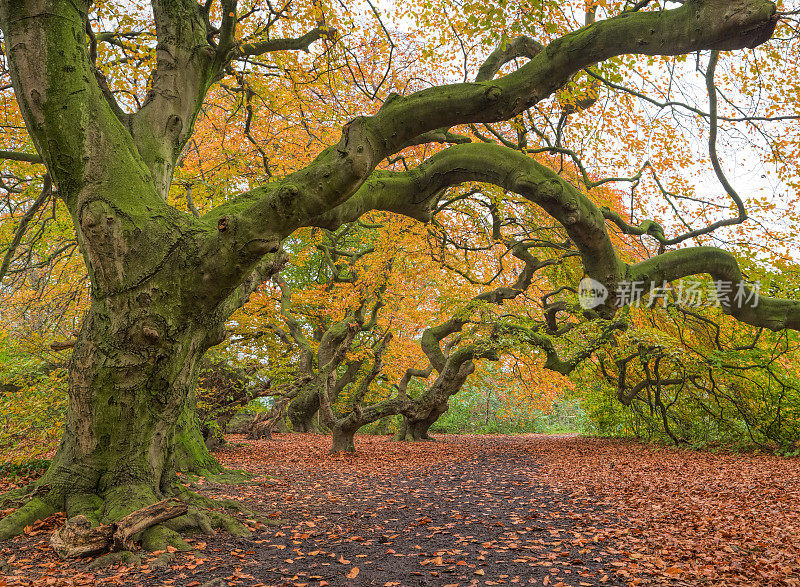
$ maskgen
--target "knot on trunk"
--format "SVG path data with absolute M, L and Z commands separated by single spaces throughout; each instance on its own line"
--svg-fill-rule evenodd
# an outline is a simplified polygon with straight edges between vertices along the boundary
M 155 342 L 159 338 L 159 334 L 157 330 L 150 327 L 146 326 L 142 328 L 142 332 L 146 340 L 151 342 Z
M 175 136 L 179 135 L 183 128 L 183 122 L 180 116 L 172 114 L 167 120 L 166 131 Z

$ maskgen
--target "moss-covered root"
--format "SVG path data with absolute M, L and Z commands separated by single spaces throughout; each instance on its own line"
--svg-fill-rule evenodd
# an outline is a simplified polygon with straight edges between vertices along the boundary
M 248 527 L 234 517 L 218 512 L 213 511 L 208 513 L 211 519 L 213 527 L 222 529 L 235 536 L 244 537 L 250 536 L 252 532 Z
M 91 522 L 93 526 L 100 525 L 105 505 L 105 501 L 97 495 L 93 493 L 77 493 L 66 496 L 66 513 L 68 518 L 72 518 L 79 515 L 83 515 Z
M 173 547 L 179 551 L 186 551 L 192 548 L 188 543 L 184 541 L 180 533 L 170 528 L 163 524 L 159 524 L 144 531 L 141 535 L 141 542 L 143 550 L 148 551 L 160 551 L 167 550 L 168 547 Z
M 192 547 L 183 540 L 182 535 L 197 532 L 213 533 L 211 520 L 196 507 L 192 507 L 186 514 L 147 529 L 140 534 L 143 549 L 149 551 L 164 550 L 168 547 L 173 547 L 181 551 L 188 550 Z M 118 520 L 135 511 L 161 500 L 150 487 L 142 485 L 122 485 L 111 489 L 105 493 L 105 503 L 101 520 Z M 98 502 L 88 499 L 82 499 L 86 507 L 96 506 Z M 182 499 L 183 495 L 175 495 Z
M 224 513 L 218 510 L 223 509 L 234 511 L 247 517 L 254 526 L 257 521 L 270 527 L 283 521 L 268 518 L 261 514 L 236 501 L 228 499 L 215 499 L 200 495 L 183 487 L 178 487 L 175 493 L 176 497 L 190 504 L 190 509 L 187 515 L 171 521 L 177 524 L 184 518 L 190 517 L 193 511 L 210 522 L 210 528 L 201 528 L 204 532 L 214 533 L 211 528 L 222 529 L 236 536 L 251 536 L 252 530 L 233 516 Z M 195 524 L 195 529 L 201 525 Z
M 185 551 L 193 548 L 182 538 L 184 534 L 196 532 L 199 530 L 207 534 L 214 534 L 214 528 L 222 529 L 236 536 L 251 536 L 251 530 L 233 517 L 216 511 L 202 512 L 193 507 L 188 514 L 161 524 L 157 525 L 142 532 L 141 539 L 142 548 L 146 551 L 162 551 L 172 547 L 180 551 Z
M 205 497 L 183 487 L 183 485 L 175 488 L 174 496 L 201 510 L 217 510 L 221 508 L 232 510 L 249 517 L 262 521 L 259 514 L 239 502 L 230 499 Z
M 0 509 L 5 509 L 19 507 L 28 501 L 34 492 L 34 488 L 30 485 L 29 486 L 21 487 L 14 489 L 0 496 Z
M 48 501 L 35 497 L 17 510 L 0 520 L 0 540 L 6 540 L 23 533 L 26 526 L 30 525 L 39 520 L 44 519 L 58 511 Z
M 218 510 L 225 508 L 243 514 L 252 519 L 268 523 L 267 520 L 240 503 L 232 500 L 207 498 L 191 491 L 179 485 L 172 487 L 172 494 L 190 505 L 186 514 L 153 527 L 141 534 L 142 549 L 150 551 L 165 550 L 169 545 L 183 551 L 192 548 L 180 536 L 198 532 L 213 534 L 215 529 L 222 529 L 236 536 L 250 536 L 252 532 L 247 526 L 232 516 Z
M 69 518 L 80 515 L 86 516 L 94 525 L 120 519 L 130 513 L 159 501 L 159 497 L 149 487 L 136 485 L 114 487 L 104 494 L 105 500 L 95 494 L 79 493 L 72 494 L 61 500 L 60 507 L 56 507 L 52 494 L 31 498 L 21 507 L 0 521 L 0 540 L 8 539 L 23 533 L 26 527 L 64 508 Z M 216 527 L 237 536 L 249 536 L 252 532 L 247 526 L 232 516 L 218 510 L 225 508 L 243 514 L 249 518 L 266 523 L 275 522 L 266 519 L 236 501 L 224 499 L 216 500 L 199 495 L 180 486 L 175 486 L 173 494 L 189 504 L 189 510 L 186 514 L 143 531 L 139 537 L 144 550 L 150 551 L 165 550 L 170 546 L 182 551 L 192 547 L 183 540 L 182 535 L 199 532 L 212 535 Z M 22 493 L 18 492 L 13 497 L 16 502 Z
M 245 471 L 230 469 L 223 469 L 221 473 L 216 473 L 208 472 L 203 475 L 207 480 L 216 483 L 231 485 L 241 484 L 249 482 L 254 476 L 254 475 Z
M 97 558 L 88 565 L 89 570 L 94 570 L 101 569 L 105 567 L 117 564 L 138 565 L 141 563 L 141 557 L 130 551 L 119 551 L 106 554 Z
M 211 518 L 204 512 L 195 507 L 190 506 L 187 514 L 168 521 L 162 524 L 172 530 L 184 534 L 199 531 L 205 534 L 210 535 L 214 534 L 214 531 Z

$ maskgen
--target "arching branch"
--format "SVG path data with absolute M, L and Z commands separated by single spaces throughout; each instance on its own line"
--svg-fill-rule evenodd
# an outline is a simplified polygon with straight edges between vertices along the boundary
M 6 160 L 39 164 L 43 163 L 43 159 L 37 154 L 32 154 L 19 152 L 7 151 L 0 151 L 0 159 Z
M 640 282 L 646 294 L 654 282 L 658 285 L 692 275 L 710 274 L 713 279 L 737 286 L 743 279 L 734 255 L 721 249 L 710 247 L 693 247 L 664 253 L 629 267 L 619 259 L 605 226 L 605 214 L 585 195 L 550 169 L 519 153 L 501 146 L 488 144 L 469 144 L 455 146 L 435 155 L 410 172 L 398 173 L 381 172 L 371 179 L 345 204 L 311 222 L 324 224 L 359 216 L 370 209 L 382 209 L 402 213 L 419 219 L 429 216 L 433 197 L 445 188 L 467 181 L 480 181 L 494 184 L 514 192 L 540 206 L 563 226 L 577 247 L 587 274 L 607 287 L 610 294 L 603 311 L 610 317 L 614 313 L 618 286 L 623 280 Z M 800 302 L 753 296 L 751 289 L 743 286 L 740 297 L 748 302 L 733 299 L 737 291 L 729 291 L 723 301 L 723 310 L 743 322 L 776 330 L 781 328 L 800 329 Z M 657 234 L 656 225 L 650 225 L 647 229 Z
M 775 5 L 766 0 L 705 0 L 687 3 L 674 10 L 630 13 L 597 22 L 557 39 L 514 72 L 488 82 L 456 84 L 426 89 L 406 97 L 392 94 L 374 116 L 356 118 L 344 127 L 339 143 L 325 150 L 306 168 L 268 185 L 246 193 L 206 215 L 207 224 L 215 224 L 224 218 L 229 229 L 224 235 L 210 236 L 209 249 L 224 250 L 230 239 L 251 242 L 289 234 L 312 218 L 344 202 L 355 193 L 373 172 L 378 163 L 424 133 L 471 122 L 491 122 L 509 119 L 549 96 L 576 72 L 597 62 L 621 54 L 672 55 L 703 49 L 725 50 L 754 46 L 770 38 L 777 22 Z M 257 258 L 259 248 L 253 247 L 253 260 L 220 256 L 213 270 L 214 278 L 224 293 L 224 284 L 239 280 L 237 266 L 245 268 Z
M 335 30 L 324 27 L 317 27 L 297 38 L 287 38 L 269 39 L 261 41 L 255 41 L 239 43 L 231 51 L 228 58 L 231 60 L 246 56 L 256 56 L 265 54 L 270 52 L 285 51 L 293 51 L 300 50 L 308 52 L 311 45 L 318 40 L 326 38 L 335 38 L 336 34 Z

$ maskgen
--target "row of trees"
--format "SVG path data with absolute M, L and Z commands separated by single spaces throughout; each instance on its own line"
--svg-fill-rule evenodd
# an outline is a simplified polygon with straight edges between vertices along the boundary
M 427 439 L 429 428 L 447 408 L 449 398 L 460 390 L 481 359 L 505 362 L 501 369 L 513 380 L 511 351 L 543 347 L 551 365 L 566 373 L 578 360 L 562 361 L 544 333 L 559 335 L 556 315 L 578 305 L 551 298 L 561 292 L 548 291 L 554 276 L 569 269 L 564 262 L 577 256 L 556 227 L 542 227 L 530 232 L 520 218 L 508 213 L 532 214 L 535 210 L 506 198 L 501 211 L 496 199 L 474 190 L 459 197 L 459 212 L 448 215 L 452 230 L 438 221 L 435 228 L 421 230 L 407 221 L 385 217 L 382 224 L 350 224 L 337 231 L 318 231 L 307 240 L 307 250 L 294 251 L 298 259 L 273 280 L 273 287 L 254 295 L 250 305 L 238 316 L 227 353 L 237 356 L 251 356 L 267 366 L 261 374 L 271 382 L 269 394 L 278 397 L 273 412 L 262 417 L 274 425 L 285 411 L 295 432 L 315 430 L 315 419 L 333 431 L 334 450 L 353 450 L 353 434 L 365 425 L 400 413 L 405 419 L 397 438 L 414 440 Z M 440 288 L 448 273 L 460 274 L 461 292 Z M 458 230 L 470 232 L 469 242 Z M 550 319 L 541 316 L 542 305 Z
M 422 440 L 482 359 L 497 388 L 504 396 L 526 385 L 542 406 L 553 399 L 549 386 L 555 378 L 566 391 L 575 384 L 584 392 L 583 404 L 599 433 L 626 434 L 693 444 L 717 440 L 792 452 L 800 436 L 796 379 L 792 367 L 797 344 L 786 330 L 777 334 L 719 319 L 719 309 L 688 307 L 675 290 L 648 308 L 634 309 L 604 332 L 591 332 L 574 289 L 557 286 L 565 281 L 575 283 L 580 272 L 575 252 L 555 227 L 502 238 L 528 224 L 507 213 L 535 212 L 505 198 L 506 215 L 499 214 L 485 193 L 460 194 L 460 213 L 424 231 L 405 221 L 384 217 L 384 224 L 350 224 L 336 232 L 320 231 L 296 241 L 295 260 L 239 314 L 225 353 L 235 362 L 246 356 L 262 366 L 258 375 L 264 395 L 276 397 L 273 409 L 258 416 L 253 437 L 266 437 L 287 416 L 293 432 L 332 431 L 334 450 L 354 450 L 353 435 L 362 426 L 399 414 L 402 418 L 397 440 Z M 434 292 L 446 273 L 455 273 L 465 287 L 459 292 Z M 239 407 L 254 396 L 235 384 L 225 389 Z M 472 232 L 467 258 L 459 230 Z M 713 282 L 702 282 L 703 293 L 715 294 Z M 543 366 L 570 378 L 542 374 Z M 408 268 L 406 251 L 414 251 L 412 268 Z M 483 281 L 473 271 L 478 265 L 487 279 Z M 525 418 L 518 407 L 512 418 Z M 414 314 L 423 305 L 430 311 Z M 504 281 L 510 285 L 486 287 Z
M 700 274 L 730 285 L 789 264 L 791 227 L 767 233 L 746 218 L 767 219 L 777 198 L 738 195 L 717 151 L 759 123 L 750 145 L 766 162 L 784 162 L 794 153 L 797 106 L 780 88 L 795 47 L 794 11 L 765 0 L 688 0 L 675 9 L 662 2 L 507 2 L 499 9 L 470 2 L 414 3 L 410 13 L 423 34 L 395 35 L 376 6 L 344 7 L 323 2 L 152 0 L 149 6 L 109 1 L 13 0 L 0 4 L 4 48 L 3 223 L 5 249 L 0 274 L 16 333 L 35 327 L 35 308 L 57 308 L 47 326 L 71 354 L 64 433 L 52 465 L 39 481 L 2 499 L 22 506 L 0 522 L 0 539 L 59 509 L 103 523 L 175 494 L 195 508 L 183 522 L 146 530 L 147 544 L 180 543 L 178 531 L 222 521 L 179 484 L 176 471 L 221 472 L 203 441 L 194 389 L 205 352 L 229 338 L 260 347 L 245 362 L 267 356 L 269 375 L 254 393 L 276 395 L 301 430 L 315 411 L 334 432 L 336 449 L 351 449 L 357 428 L 392 413 L 404 416 L 403 437 L 422 438 L 481 360 L 504 361 L 510 374 L 522 357 L 565 375 L 589 361 L 623 399 L 679 440 L 685 428 L 671 407 L 686 389 L 704 400 L 692 404 L 718 418 L 720 397 L 740 407 L 748 401 L 736 376 L 752 367 L 716 353 L 749 351 L 737 338 L 750 327 L 782 333 L 752 338 L 752 361 L 774 372 L 758 379 L 758 389 L 794 398 L 793 385 L 773 364 L 790 361 L 800 304 L 779 297 L 781 286 L 758 297 L 751 286 L 720 292 L 721 310 L 733 318 L 696 312 L 674 327 L 679 346 L 705 340 L 699 354 L 682 362 L 663 341 L 640 333 L 648 319 L 659 332 L 672 332 L 674 314 L 641 317 L 624 294 L 625 284 L 639 283 L 643 291 Z M 745 412 L 751 429 L 783 439 L 793 413 L 782 406 L 777 424 Z M 592 308 L 578 306 L 574 290 L 585 275 L 609 293 Z M 710 168 L 718 181 L 712 195 L 687 177 Z M 458 47 L 464 63 L 435 57 L 437 43 Z M 796 172 L 782 164 L 774 172 L 782 186 L 797 186 Z M 427 224 L 416 241 L 399 238 L 412 220 Z M 686 128 L 688 124 L 709 140 L 702 157 Z M 753 264 L 741 264 L 735 244 L 744 241 Z M 393 278 L 415 292 L 400 304 Z M 721 329 L 709 343 L 702 323 Z

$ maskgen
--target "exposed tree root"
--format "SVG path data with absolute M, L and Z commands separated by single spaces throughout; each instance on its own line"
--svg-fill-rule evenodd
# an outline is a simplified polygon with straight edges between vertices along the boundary
M 58 509 L 46 501 L 37 497 L 33 498 L 17 510 L 0 520 L 0 540 L 5 540 L 23 533 L 26 526 L 31 525 L 37 521 L 44 519 L 56 512 Z
M 26 527 L 59 511 L 66 511 L 69 520 L 83 516 L 91 528 L 121 520 L 130 514 L 160 501 L 167 497 L 175 497 L 189 506 L 186 513 L 155 525 L 140 532 L 131 538 L 141 543 L 143 549 L 149 551 L 167 550 L 169 546 L 181 551 L 193 548 L 183 539 L 184 535 L 200 533 L 211 534 L 218 528 L 237 536 L 249 536 L 253 531 L 233 515 L 225 512 L 230 511 L 248 518 L 251 525 L 260 522 L 269 525 L 276 524 L 275 520 L 266 518 L 240 503 L 229 499 L 214 499 L 200 495 L 177 483 L 158 494 L 148 486 L 131 484 L 121 485 L 108 489 L 102 496 L 95 493 L 65 493 L 50 489 L 49 486 L 38 486 L 35 482 L 26 488 L 18 489 L 0 497 L 0 502 L 20 507 L 0 520 L 0 540 L 6 540 L 23 533 Z M 246 474 L 234 471 L 227 471 L 220 475 L 211 473 L 213 480 L 223 479 L 240 482 L 251 477 Z M 117 560 L 112 557 L 104 560 Z
M 96 570 L 116 564 L 137 565 L 141 563 L 141 557 L 130 551 L 119 551 L 105 554 L 92 561 L 87 567 L 91 570 Z
M 206 513 L 193 506 L 189 506 L 189 511 L 184 515 L 165 522 L 163 525 L 173 531 L 182 534 L 187 534 L 199 531 L 204 534 L 209 535 L 214 534 L 214 529 L 211 518 Z
M 96 494 L 92 493 L 77 493 L 66 496 L 65 511 L 68 518 L 72 518 L 81 515 L 85 516 L 94 525 L 100 524 L 104 509 L 105 501 Z
M 176 496 L 199 509 L 209 519 L 211 528 L 221 528 L 235 535 L 246 536 L 250 533 L 246 526 L 233 517 L 218 511 L 222 509 L 231 510 L 253 520 L 269 525 L 273 525 L 275 521 L 265 517 L 251 509 L 236 501 L 228 499 L 211 498 L 200 495 L 181 486 Z
M 246 483 L 252 479 L 253 475 L 244 471 L 232 469 L 224 469 L 219 472 L 214 472 L 203 470 L 183 475 L 182 477 L 184 481 L 193 482 L 201 478 L 203 478 L 210 482 L 229 485 L 234 485 Z
M 43 494 L 49 491 L 49 486 L 35 482 L 25 486 L 14 489 L 0 496 L 0 509 L 4 509 L 12 507 L 18 508 L 23 506 L 32 498 L 37 495 Z
M 149 529 L 142 533 L 141 540 L 142 548 L 147 551 L 159 551 L 167 550 L 167 547 L 173 547 L 179 551 L 191 550 L 191 546 L 183 540 L 181 533 L 171 529 L 164 524 L 160 524 Z

